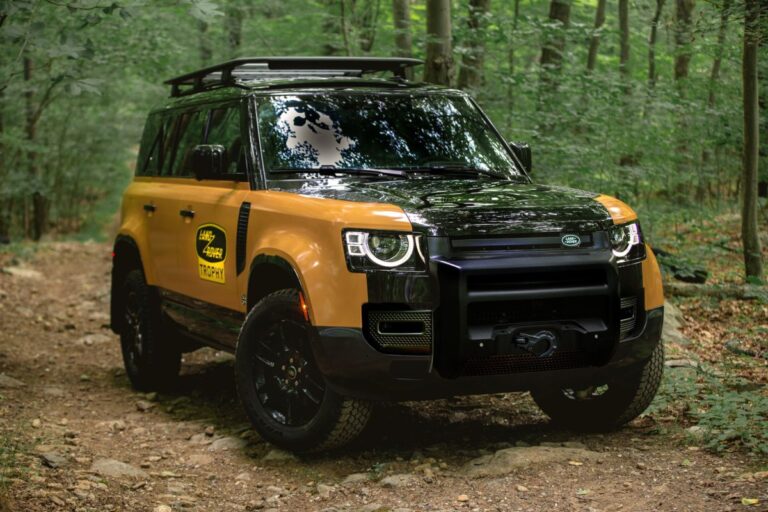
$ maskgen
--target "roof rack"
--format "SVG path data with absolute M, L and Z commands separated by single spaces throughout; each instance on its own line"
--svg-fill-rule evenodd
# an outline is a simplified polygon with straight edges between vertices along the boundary
M 252 58 L 240 58 L 208 67 L 167 80 L 165 84 L 171 85 L 171 97 L 197 92 L 214 86 L 233 85 L 241 81 L 293 78 L 361 77 L 365 74 L 380 72 L 390 72 L 396 77 L 405 79 L 407 68 L 422 64 L 423 60 L 407 58 L 339 57 L 254 57 Z M 191 88 L 182 90 L 185 85 Z

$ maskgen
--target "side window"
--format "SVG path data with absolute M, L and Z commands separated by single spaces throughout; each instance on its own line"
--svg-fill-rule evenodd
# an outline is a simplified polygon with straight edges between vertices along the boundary
M 246 175 L 245 160 L 245 150 L 242 143 L 241 130 L 240 105 L 233 105 L 212 110 L 208 130 L 206 144 L 215 144 L 222 145 L 226 151 L 226 158 L 224 164 L 224 175 L 220 178 L 227 179 L 244 180 Z
M 138 176 L 154 176 L 158 174 L 159 168 L 159 159 L 162 142 L 162 121 L 159 115 L 151 113 L 147 120 L 142 137 L 140 147 L 135 173 Z
M 186 112 L 179 115 L 174 127 L 174 147 L 171 151 L 172 155 L 168 165 L 164 165 L 164 169 L 171 171 L 167 175 L 179 177 L 188 177 L 193 175 L 189 166 L 189 160 L 195 146 L 202 143 L 207 112 L 202 111 L 195 112 Z

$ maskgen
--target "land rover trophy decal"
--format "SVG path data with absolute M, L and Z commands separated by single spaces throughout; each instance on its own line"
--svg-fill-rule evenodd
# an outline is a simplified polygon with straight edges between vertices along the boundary
M 575 234 L 566 234 L 562 236 L 561 241 L 562 245 L 569 247 L 577 247 L 581 245 L 581 240 L 579 236 Z
M 198 261 L 198 272 L 201 279 L 219 283 L 225 283 L 226 238 L 226 234 L 223 228 L 214 224 L 205 224 L 198 227 L 196 238 L 196 250 Z

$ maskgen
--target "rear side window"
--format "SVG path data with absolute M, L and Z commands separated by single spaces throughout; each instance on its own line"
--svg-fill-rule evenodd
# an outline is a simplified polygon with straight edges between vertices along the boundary
M 150 114 L 147 120 L 142 137 L 135 173 L 138 176 L 156 176 L 160 167 L 160 153 L 162 146 L 162 118 L 156 114 Z
M 206 112 L 201 111 L 179 113 L 174 122 L 167 141 L 165 155 L 168 157 L 163 159 L 163 176 L 188 177 L 193 176 L 189 163 L 194 147 L 202 143 L 206 119 Z
M 246 174 L 245 163 L 245 153 L 242 141 L 240 109 L 239 104 L 211 110 L 207 133 L 206 144 L 214 144 L 223 146 L 226 150 L 224 166 L 224 172 L 220 179 L 245 179 Z

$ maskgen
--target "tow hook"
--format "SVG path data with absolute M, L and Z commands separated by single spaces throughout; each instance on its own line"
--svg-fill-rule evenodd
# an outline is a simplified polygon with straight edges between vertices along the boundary
M 533 354 L 539 357 L 549 357 L 557 348 L 557 336 L 551 331 L 545 329 L 535 333 L 528 333 L 518 332 L 513 341 L 516 346 Z

